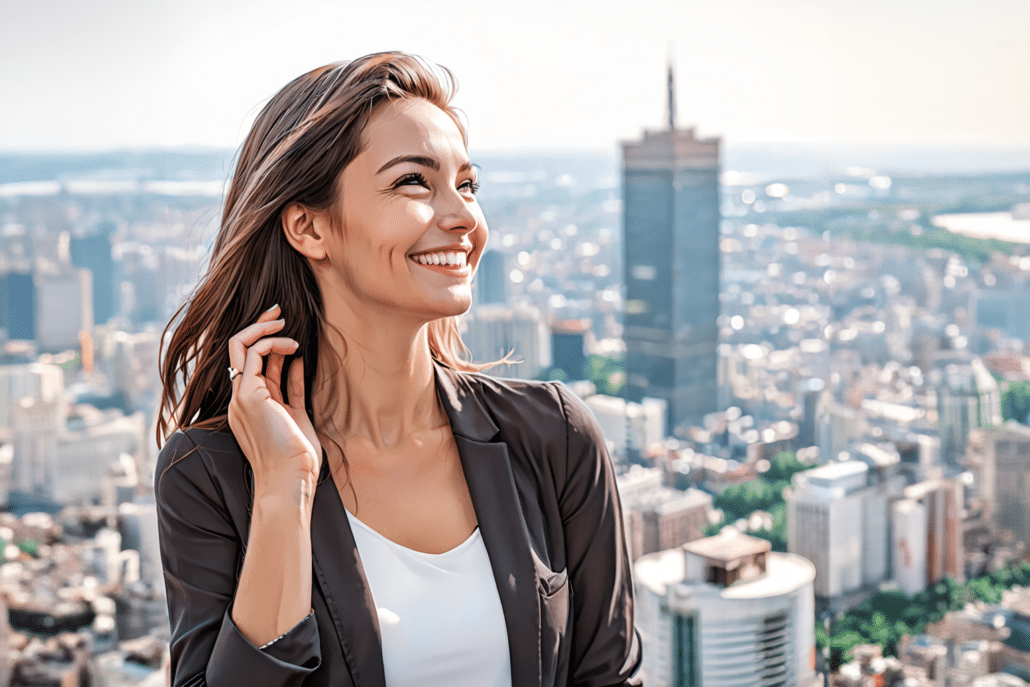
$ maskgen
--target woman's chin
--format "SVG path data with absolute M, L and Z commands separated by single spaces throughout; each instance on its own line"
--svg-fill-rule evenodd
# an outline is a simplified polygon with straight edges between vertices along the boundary
M 419 312 L 426 316 L 427 321 L 463 315 L 470 309 L 472 299 L 470 290 L 452 289 L 443 297 L 426 304 L 426 307 L 419 308 Z

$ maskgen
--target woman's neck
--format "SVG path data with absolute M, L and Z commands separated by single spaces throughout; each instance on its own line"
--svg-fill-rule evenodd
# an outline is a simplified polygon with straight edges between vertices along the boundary
M 327 312 L 330 325 L 323 341 L 312 400 L 317 410 L 334 406 L 334 424 L 341 440 L 362 439 L 381 449 L 394 448 L 412 434 L 437 427 L 446 420 L 437 402 L 433 364 L 428 343 L 427 324 L 398 322 L 394 317 L 384 320 L 373 317 L 334 317 Z M 331 382 L 336 386 L 336 403 L 332 405 Z

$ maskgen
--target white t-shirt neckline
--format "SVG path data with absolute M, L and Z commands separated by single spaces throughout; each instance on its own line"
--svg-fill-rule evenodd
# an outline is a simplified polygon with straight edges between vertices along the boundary
M 478 524 L 474 529 L 467 539 L 450 550 L 440 553 L 436 553 L 424 552 L 409 548 L 390 539 L 380 533 L 362 521 L 345 508 L 352 524 L 356 523 L 360 527 L 373 536 L 379 539 L 388 545 L 395 547 L 413 555 L 439 559 L 440 557 L 457 556 L 474 544 L 477 538 L 481 536 Z

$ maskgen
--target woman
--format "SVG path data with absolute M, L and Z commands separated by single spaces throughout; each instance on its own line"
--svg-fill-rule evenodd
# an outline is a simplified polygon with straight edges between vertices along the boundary
M 585 406 L 560 385 L 485 378 L 464 358 L 455 318 L 470 306 L 470 280 L 488 238 L 463 129 L 450 103 L 454 81 L 404 53 L 383 53 L 314 70 L 287 85 L 260 113 L 240 153 L 207 275 L 177 317 L 162 364 L 164 388 L 158 438 L 174 430 L 161 451 L 155 482 L 170 621 L 173 685 L 471 686 L 632 685 L 641 658 L 633 624 L 631 578 L 614 478 L 600 433 Z

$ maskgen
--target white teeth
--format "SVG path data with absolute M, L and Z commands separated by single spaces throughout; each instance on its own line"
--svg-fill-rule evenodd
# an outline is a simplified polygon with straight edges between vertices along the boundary
M 462 267 L 467 266 L 467 254 L 463 252 L 448 252 L 442 253 L 424 254 L 413 256 L 414 260 L 423 265 L 446 265 Z

